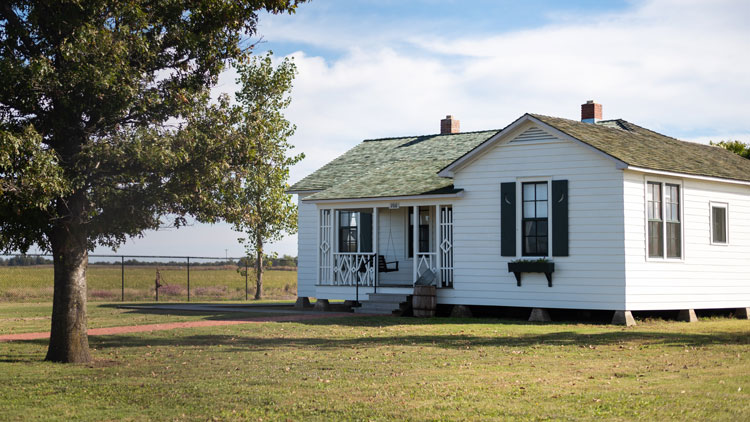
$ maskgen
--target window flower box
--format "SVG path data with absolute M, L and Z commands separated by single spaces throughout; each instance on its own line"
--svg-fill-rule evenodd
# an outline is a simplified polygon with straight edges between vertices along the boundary
M 517 282 L 517 286 L 521 287 L 522 273 L 544 273 L 549 285 L 547 286 L 552 287 L 552 274 L 555 268 L 554 262 L 552 262 L 546 259 L 541 259 L 537 260 L 517 260 L 508 262 L 508 271 L 514 273 Z

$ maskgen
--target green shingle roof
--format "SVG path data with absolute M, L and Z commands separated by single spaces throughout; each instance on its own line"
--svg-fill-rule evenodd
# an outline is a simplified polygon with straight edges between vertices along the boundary
M 438 176 L 438 172 L 496 135 L 499 129 L 446 135 L 432 135 L 366 140 L 292 186 L 289 191 L 319 191 L 306 198 L 313 200 L 371 198 L 436 194 L 457 192 L 452 179 Z M 743 181 L 750 181 L 750 161 L 719 147 L 678 140 L 649 130 L 621 119 L 602 121 L 592 124 L 566 119 L 535 114 L 528 115 L 630 166 L 678 173 Z
M 437 175 L 439 170 L 497 133 L 498 129 L 478 132 L 470 132 L 446 135 L 434 135 L 366 140 L 290 187 L 289 191 L 302 191 L 321 190 L 305 199 L 339 199 L 421 195 L 454 192 L 452 179 L 444 178 Z
M 529 115 L 631 166 L 663 171 L 744 181 L 750 181 L 750 161 L 720 147 L 678 140 L 652 131 L 621 119 L 602 121 L 592 124 L 583 123 L 578 121 L 534 114 Z

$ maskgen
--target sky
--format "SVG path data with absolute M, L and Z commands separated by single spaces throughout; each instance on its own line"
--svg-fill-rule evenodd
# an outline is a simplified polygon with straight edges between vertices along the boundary
M 299 68 L 286 117 L 298 128 L 290 142 L 307 157 L 292 169 L 290 183 L 295 183 L 364 139 L 438 133 L 440 119 L 449 114 L 460 120 L 462 131 L 500 129 L 527 112 L 580 119 L 580 105 L 589 99 L 603 104 L 604 119 L 621 118 L 670 136 L 695 142 L 734 139 L 750 142 L 750 2 L 727 0 L 536 1 L 342 0 L 314 0 L 300 6 L 295 15 L 260 15 L 257 53 L 272 50 L 277 58 L 292 57 Z M 241 235 L 225 224 L 209 225 L 196 224 L 182 229 L 151 231 L 122 245 L 116 253 L 146 255 L 241 256 L 245 251 L 237 240 Z M 222 75 L 214 94 L 236 92 L 235 74 L 231 68 Z M 280 254 L 296 255 L 296 236 L 289 236 L 269 248 Z M 98 248 L 95 253 L 113 253 L 107 248 Z

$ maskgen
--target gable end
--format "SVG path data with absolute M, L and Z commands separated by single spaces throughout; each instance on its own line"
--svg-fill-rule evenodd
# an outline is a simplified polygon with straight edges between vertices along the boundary
M 556 141 L 560 140 L 538 127 L 531 127 L 514 138 L 509 143 L 525 143 L 540 142 Z

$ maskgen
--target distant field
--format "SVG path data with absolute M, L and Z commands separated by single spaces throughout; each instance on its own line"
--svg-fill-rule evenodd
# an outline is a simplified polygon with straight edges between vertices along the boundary
M 154 300 L 154 290 L 157 267 L 160 273 L 162 286 L 159 291 L 159 299 L 166 301 L 181 301 L 187 298 L 187 270 L 185 266 L 125 265 L 125 301 Z M 11 267 L 0 267 L 0 301 L 47 301 L 52 299 L 53 291 L 53 270 L 51 264 L 41 266 Z M 190 266 L 190 289 L 191 299 L 230 300 L 245 299 L 245 277 L 236 271 L 235 266 Z M 121 296 L 121 269 L 119 265 L 90 264 L 87 272 L 89 300 L 96 301 L 106 301 L 119 300 Z M 290 299 L 296 295 L 296 271 L 267 270 L 264 274 L 264 298 L 275 299 Z M 255 291 L 254 274 L 251 269 L 248 279 L 249 295 L 253 296 Z

